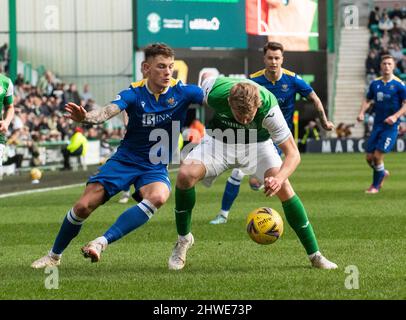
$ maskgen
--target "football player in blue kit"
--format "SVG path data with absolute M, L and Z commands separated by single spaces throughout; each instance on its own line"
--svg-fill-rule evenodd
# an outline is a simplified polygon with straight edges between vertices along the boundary
M 284 61 L 283 55 L 284 51 L 283 45 L 277 42 L 268 42 L 263 48 L 265 68 L 257 72 L 250 75 L 250 79 L 269 90 L 277 98 L 279 106 L 287 123 L 290 130 L 293 128 L 293 116 L 295 108 L 296 93 L 312 102 L 318 113 L 322 126 L 325 130 L 330 131 L 334 128 L 334 124 L 328 120 L 321 101 L 311 86 L 306 83 L 300 76 L 281 67 Z M 214 219 L 209 222 L 212 224 L 219 224 L 227 222 L 228 215 L 232 205 L 238 195 L 241 182 L 244 176 L 243 172 L 236 168 L 232 172 L 226 184 L 222 199 L 221 210 Z M 261 185 L 256 182 L 256 177 L 250 177 L 250 187 L 255 190 L 261 189 Z M 278 149 L 279 155 L 282 152 Z
M 102 252 L 106 249 L 107 245 L 117 240 L 146 223 L 167 200 L 171 189 L 167 166 L 172 153 L 172 148 L 176 148 L 179 133 L 173 133 L 177 140 L 172 144 L 172 132 L 176 122 L 181 129 L 185 121 L 188 108 L 190 104 L 203 104 L 203 90 L 197 86 L 184 84 L 172 78 L 174 67 L 174 51 L 165 44 L 156 43 L 149 46 L 145 50 L 145 60 L 142 67 L 144 72 L 148 77 L 138 82 L 132 83 L 129 88 L 121 92 L 111 103 L 99 110 L 86 112 L 84 108 L 73 103 L 69 103 L 64 107 L 70 118 L 77 122 L 89 124 L 100 124 L 124 111 L 128 114 L 128 124 L 126 134 L 115 154 L 101 167 L 98 173 L 90 178 L 82 196 L 68 212 L 64 220 L 50 252 L 45 256 L 33 262 L 31 266 L 35 269 L 60 265 L 62 253 L 69 244 L 78 234 L 83 223 L 92 212 L 122 190 L 127 190 L 133 184 L 139 197 L 139 203 L 123 212 L 116 221 L 103 235 L 90 242 L 82 248 L 82 254 L 93 262 L 99 261 Z M 167 133 L 169 141 L 167 146 L 161 143 L 157 149 L 157 140 L 151 137 L 158 136 L 163 132 Z
M 373 129 L 367 142 L 366 151 L 366 160 L 373 170 L 373 180 L 371 185 L 365 192 L 368 194 L 375 194 L 379 192 L 383 184 L 384 179 L 389 175 L 389 171 L 385 170 L 384 161 L 384 154 L 390 152 L 393 148 L 397 140 L 400 117 L 406 113 L 406 88 L 403 82 L 394 75 L 395 65 L 395 59 L 389 55 L 384 55 L 381 59 L 381 77 L 371 82 L 366 97 L 363 102 L 357 120 L 361 122 L 364 120 L 365 113 L 373 102 L 373 110 L 375 114 Z

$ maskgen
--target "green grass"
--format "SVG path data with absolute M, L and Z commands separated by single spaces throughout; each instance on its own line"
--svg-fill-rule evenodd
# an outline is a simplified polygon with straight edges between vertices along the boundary
M 59 290 L 46 290 L 44 283 L 47 276 L 43 270 L 31 270 L 30 264 L 49 250 L 65 214 L 82 192 L 79 188 L 0 199 L 0 299 L 406 299 L 405 254 L 406 199 L 405 195 L 406 173 L 404 168 L 406 154 L 393 154 L 386 156 L 386 167 L 392 172 L 382 192 L 376 195 L 365 195 L 363 190 L 370 185 L 371 173 L 361 154 L 327 155 L 303 155 L 301 165 L 290 180 L 306 207 L 323 253 L 339 265 L 339 270 L 329 271 L 311 269 L 304 250 L 292 230 L 285 223 L 285 233 L 274 245 L 260 246 L 249 239 L 245 231 L 245 215 L 255 207 L 270 206 L 282 213 L 281 205 L 276 198 L 266 199 L 261 192 L 250 191 L 246 179 L 242 184 L 240 195 L 236 201 L 227 224 L 214 226 L 207 223 L 218 211 L 227 174 L 221 176 L 211 189 L 197 185 L 197 202 L 193 215 L 193 232 L 197 243 L 189 252 L 187 266 L 180 273 L 167 270 L 167 261 L 176 238 L 176 231 L 173 212 L 174 195 L 148 224 L 109 247 L 98 264 L 91 264 L 80 255 L 80 246 L 105 232 L 127 206 L 117 204 L 117 197 L 97 210 L 85 224 L 82 231 L 65 252 L 59 271 Z M 349 290 L 345 288 L 345 267 L 355 265 L 359 271 L 359 289 Z

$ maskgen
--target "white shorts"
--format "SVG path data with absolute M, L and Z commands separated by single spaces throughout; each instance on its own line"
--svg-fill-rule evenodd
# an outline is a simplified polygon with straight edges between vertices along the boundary
M 238 168 L 242 170 L 245 175 L 253 175 L 263 183 L 265 172 L 271 168 L 278 168 L 282 165 L 282 161 L 272 141 L 273 140 L 250 144 L 228 144 L 210 137 L 212 136 L 205 135 L 201 143 L 194 148 L 187 156 L 185 160 L 196 160 L 202 162 L 206 169 L 206 173 L 202 182 L 205 186 L 209 187 L 215 180 L 219 176 L 225 171 L 231 168 Z

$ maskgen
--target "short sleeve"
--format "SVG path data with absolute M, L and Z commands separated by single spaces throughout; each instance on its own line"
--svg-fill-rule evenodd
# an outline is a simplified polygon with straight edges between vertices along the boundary
M 268 113 L 264 118 L 262 126 L 268 130 L 271 136 L 273 142 L 277 145 L 279 145 L 286 141 L 291 136 L 291 132 L 283 115 L 281 111 L 279 106 L 275 106 L 270 109 Z
M 188 93 L 190 100 L 191 103 L 193 103 L 201 105 L 203 104 L 203 99 L 204 97 L 202 88 L 199 87 L 195 85 L 188 85 Z
M 203 96 L 203 100 L 204 104 L 208 105 L 208 97 L 215 83 L 217 78 L 215 77 L 210 77 L 206 79 L 205 79 L 203 83 L 202 84 Z
M 307 97 L 314 91 L 312 87 L 308 84 L 298 75 L 295 76 L 295 80 L 296 92 L 298 93 L 303 97 Z
M 125 110 L 131 104 L 135 102 L 136 95 L 132 89 L 131 87 L 127 89 L 122 91 L 121 91 L 111 103 L 115 104 L 119 107 L 121 111 Z
M 366 96 L 366 99 L 369 100 L 373 100 L 374 98 L 373 81 L 369 86 Z

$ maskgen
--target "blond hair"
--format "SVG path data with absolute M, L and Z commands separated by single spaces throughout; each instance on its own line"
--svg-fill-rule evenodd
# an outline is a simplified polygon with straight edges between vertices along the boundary
M 231 107 L 241 113 L 251 112 L 257 108 L 261 107 L 262 103 L 259 92 L 259 88 L 254 84 L 249 83 L 245 82 L 241 82 L 234 85 L 230 90 L 229 103 Z

